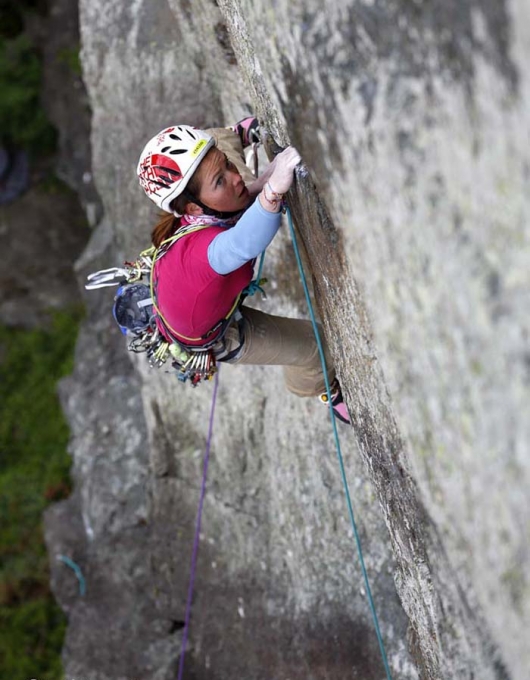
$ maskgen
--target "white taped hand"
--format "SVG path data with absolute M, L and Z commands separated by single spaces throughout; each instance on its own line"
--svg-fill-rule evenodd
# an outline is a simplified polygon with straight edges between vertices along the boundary
M 300 154 L 294 147 L 289 146 L 274 158 L 274 165 L 268 181 L 271 189 L 278 194 L 284 194 L 288 191 L 292 184 L 294 176 L 294 169 L 301 160 Z

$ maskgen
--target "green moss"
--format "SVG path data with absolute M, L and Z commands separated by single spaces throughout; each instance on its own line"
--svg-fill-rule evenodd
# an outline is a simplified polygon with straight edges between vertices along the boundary
M 79 48 L 75 49 L 71 48 L 64 48 L 60 50 L 57 56 L 57 60 L 61 63 L 66 64 L 74 75 L 81 77 L 82 75 L 82 69 L 79 51 Z
M 523 605 L 524 597 L 527 587 L 525 576 L 522 569 L 518 566 L 514 566 L 503 573 L 501 577 L 501 582 L 508 592 L 514 609 L 522 616 L 523 612 Z
M 60 654 L 65 628 L 65 618 L 54 601 L 49 588 L 49 570 L 42 529 L 42 512 L 51 501 L 67 496 L 70 490 L 69 470 L 71 462 L 66 450 L 69 434 L 56 394 L 57 380 L 72 371 L 74 346 L 80 318 L 80 311 L 56 313 L 51 330 L 25 331 L 0 327 L 0 517 L 5 518 L 0 527 L 0 662 L 1 676 L 15 680 L 26 680 L 33 677 L 43 680 L 59 680 L 62 676 Z
M 50 173 L 37 186 L 38 190 L 46 194 L 55 196 L 62 195 L 71 195 L 75 193 L 67 184 L 55 175 Z
M 481 362 L 475 359 L 471 361 L 470 368 L 474 376 L 479 376 L 483 375 L 484 371 L 483 370 L 483 366 Z

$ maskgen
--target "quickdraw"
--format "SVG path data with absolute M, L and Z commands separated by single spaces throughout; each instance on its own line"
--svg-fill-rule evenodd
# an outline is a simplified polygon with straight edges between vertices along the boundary
M 119 289 L 114 301 L 113 314 L 123 333 L 131 337 L 128 350 L 137 353 L 145 353 L 151 367 L 161 368 L 170 358 L 172 367 L 176 370 L 178 380 L 182 382 L 190 381 L 194 387 L 204 380 L 211 380 L 217 369 L 217 359 L 213 347 L 221 341 L 225 331 L 238 312 L 241 303 L 246 293 L 240 294 L 225 318 L 218 323 L 210 333 L 221 329 L 214 338 L 198 347 L 187 345 L 176 339 L 176 332 L 165 319 L 156 303 L 156 287 L 153 280 L 154 265 L 178 239 L 192 233 L 206 228 L 210 225 L 196 225 L 180 228 L 177 233 L 164 241 L 157 249 L 153 246 L 141 252 L 136 261 L 124 263 L 123 267 L 108 268 L 88 275 L 85 288 L 89 290 L 118 285 Z M 166 338 L 157 325 L 158 320 L 171 341 Z M 205 338 L 187 338 L 181 336 L 192 343 Z M 264 281 L 251 282 L 259 287 Z M 226 356 L 219 360 L 228 360 Z

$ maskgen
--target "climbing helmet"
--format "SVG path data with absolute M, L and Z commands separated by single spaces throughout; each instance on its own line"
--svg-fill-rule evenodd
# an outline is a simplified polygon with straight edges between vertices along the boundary
M 180 125 L 167 128 L 161 131 L 148 142 L 142 152 L 136 169 L 140 184 L 148 197 L 159 207 L 164 211 L 178 215 L 170 206 L 171 202 L 182 193 L 202 160 L 208 152 L 215 144 L 214 138 L 205 131 L 186 125 Z

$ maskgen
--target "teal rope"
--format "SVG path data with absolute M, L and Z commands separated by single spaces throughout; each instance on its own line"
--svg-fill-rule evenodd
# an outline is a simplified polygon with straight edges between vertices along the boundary
M 313 308 L 310 297 L 306 279 L 301 260 L 291 215 L 290 210 L 286 207 L 286 212 L 298 267 L 300 274 L 318 348 L 325 379 L 326 389 L 337 453 L 348 509 L 350 520 L 354 535 L 368 599 L 383 662 L 388 680 L 392 680 L 389 666 L 370 587 L 362 550 L 360 538 L 354 516 L 353 508 L 348 484 L 337 430 L 335 414 L 333 410 L 331 394 L 323 348 Z
M 256 280 L 259 282 L 261 278 L 262 271 L 265 257 L 265 253 L 266 251 L 264 250 L 261 255 L 258 270 L 256 277 Z
M 69 567 L 73 570 L 78 580 L 79 584 L 79 592 L 80 596 L 84 596 L 86 592 L 86 582 L 79 566 L 70 558 L 66 556 L 58 554 L 56 557 L 57 560 L 63 563 Z
M 259 291 L 262 295 L 264 299 L 267 297 L 266 293 L 261 284 L 266 282 L 266 279 L 262 279 L 261 277 L 265 256 L 265 251 L 263 251 L 261 255 L 258 271 L 256 276 L 248 285 L 244 290 L 243 293 L 249 296 L 253 296 L 255 294 Z

